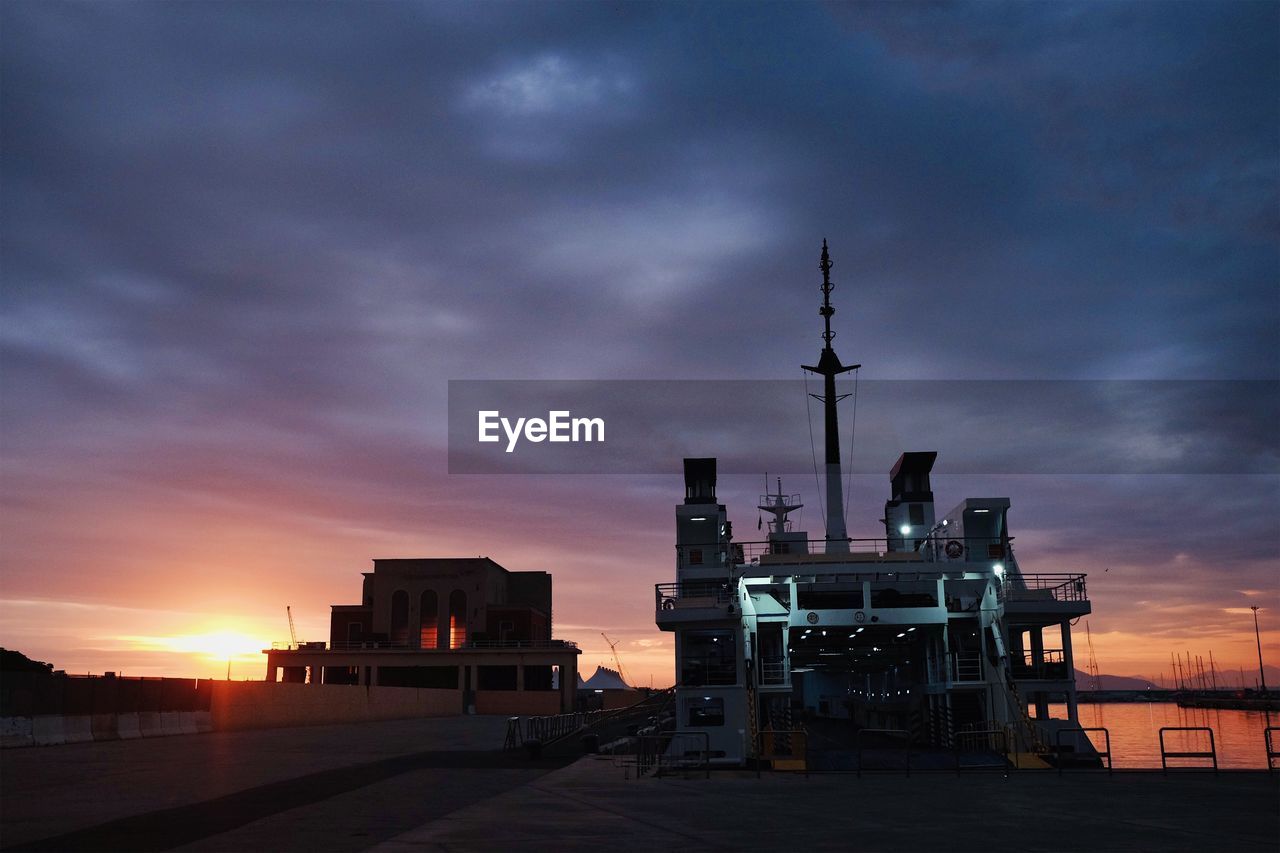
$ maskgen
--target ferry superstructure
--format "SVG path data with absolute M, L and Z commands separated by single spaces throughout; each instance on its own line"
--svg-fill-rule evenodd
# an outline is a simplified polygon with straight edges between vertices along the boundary
M 656 625 L 674 634 L 678 730 L 703 733 L 714 762 L 739 766 L 760 755 L 763 732 L 794 732 L 800 721 L 830 721 L 836 728 L 899 730 L 917 745 L 947 748 L 964 731 L 1001 731 L 1008 751 L 1047 755 L 1056 744 L 1056 730 L 1078 727 L 1071 622 L 1090 612 L 1084 573 L 1023 573 L 1013 552 L 1008 498 L 968 498 L 937 518 L 930 478 L 935 452 L 904 452 L 890 470 L 882 539 L 850 539 L 845 530 L 835 378 L 858 367 L 843 365 L 832 347 L 831 260 L 824 240 L 821 260 L 823 345 L 817 364 L 804 369 L 822 377 L 825 437 L 825 536 L 816 539 L 793 527 L 789 515 L 801 507 L 800 496 L 766 488 L 757 509 L 771 516 L 765 541 L 735 542 L 725 506 L 716 497 L 716 459 L 684 459 L 685 497 L 676 509 L 676 581 L 655 586 Z M 1066 718 L 1050 718 L 1050 703 L 1065 705 Z M 1087 749 L 1080 738 L 1064 738 Z

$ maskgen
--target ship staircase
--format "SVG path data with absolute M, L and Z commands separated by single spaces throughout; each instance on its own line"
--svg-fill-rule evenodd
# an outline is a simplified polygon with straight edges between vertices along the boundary
M 1007 702 L 1011 721 L 1006 728 L 1009 733 L 1008 749 L 1018 757 L 1014 759 L 1020 763 L 1024 761 L 1038 762 L 1041 766 L 1048 766 L 1046 757 L 1052 752 L 1042 739 L 1040 729 L 1028 713 L 1026 704 L 1022 699 L 1015 682 L 1006 679 L 1003 693 Z

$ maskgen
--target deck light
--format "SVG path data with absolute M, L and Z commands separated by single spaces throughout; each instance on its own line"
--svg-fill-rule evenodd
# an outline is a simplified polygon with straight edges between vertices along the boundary
M 997 576 L 1002 576 L 1004 572 L 1004 568 L 1002 563 L 996 563 L 993 567 L 994 571 Z
M 906 636 L 906 632 L 902 632 L 897 634 L 897 638 L 901 638 Z
M 908 629 L 908 632 L 912 632 L 916 630 L 916 627 L 912 627 Z
M 689 520 L 695 522 L 704 522 L 708 519 L 705 517 L 694 517 Z
M 904 524 L 900 528 L 900 533 L 905 536 L 909 534 L 911 529 L 909 525 Z

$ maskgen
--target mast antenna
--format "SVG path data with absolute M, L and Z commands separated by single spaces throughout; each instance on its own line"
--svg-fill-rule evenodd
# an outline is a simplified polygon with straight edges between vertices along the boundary
M 837 411 L 837 403 L 850 395 L 836 393 L 835 376 L 858 369 L 861 365 L 844 366 L 830 344 L 835 335 L 831 328 L 831 318 L 835 311 L 829 298 L 834 286 L 829 275 L 833 264 L 824 238 L 819 268 L 823 274 L 821 289 L 823 301 L 819 312 L 825 322 L 822 337 L 824 345 L 816 365 L 802 365 L 803 369 L 823 377 L 823 393 L 810 395 L 824 404 L 824 418 L 826 477 L 826 552 L 831 553 L 848 553 L 849 541 L 846 527 L 840 471 L 840 445 Z

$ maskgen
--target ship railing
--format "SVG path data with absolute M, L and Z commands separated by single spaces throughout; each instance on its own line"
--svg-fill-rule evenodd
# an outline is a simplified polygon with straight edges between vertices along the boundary
M 722 581 L 686 581 L 674 583 L 655 584 L 655 607 L 657 611 L 669 611 L 678 609 L 712 607 L 722 607 L 730 603 L 734 597 L 734 593 L 729 584 Z
M 1001 601 L 1037 601 L 1082 602 L 1088 600 L 1085 573 L 1044 573 L 1042 574 L 1021 574 L 1015 577 L 1011 577 L 1004 583 L 999 585 L 999 596 Z
M 1044 649 L 1042 662 L 1036 663 L 1033 652 L 1029 650 L 1024 651 L 1021 661 L 1014 663 L 1011 668 L 1011 674 L 1016 679 L 1062 680 L 1068 678 L 1064 649 Z
M 826 539 L 796 540 L 773 542 L 767 540 L 732 542 L 721 541 L 677 545 L 677 561 L 681 567 L 692 565 L 718 565 L 713 561 L 733 558 L 739 563 L 758 563 L 763 556 L 803 557 L 842 553 L 879 556 L 887 559 L 902 559 L 902 555 L 917 554 L 928 562 L 973 562 L 1012 560 L 1011 537 L 954 537 L 938 534 L 885 538 L 852 538 L 844 541 L 847 546 L 836 551 Z
M 761 660 L 761 684 L 765 686 L 773 686 L 785 684 L 787 674 L 787 667 L 785 659 L 781 657 L 768 657 Z

